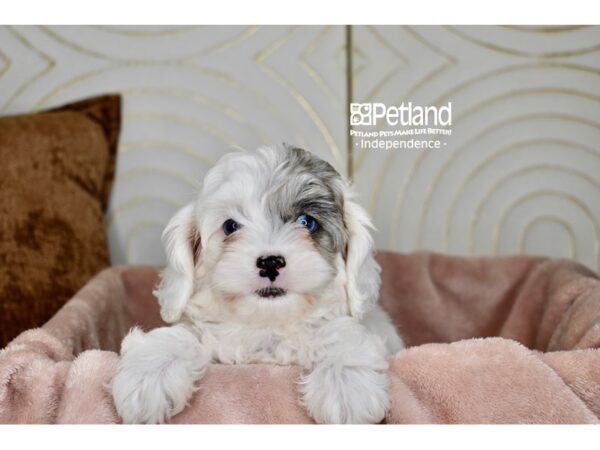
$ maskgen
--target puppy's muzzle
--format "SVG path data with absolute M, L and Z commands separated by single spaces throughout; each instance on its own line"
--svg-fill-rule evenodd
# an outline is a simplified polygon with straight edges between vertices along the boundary
M 256 262 L 256 266 L 260 269 L 259 274 L 262 277 L 268 277 L 271 282 L 275 281 L 276 277 L 280 274 L 278 270 L 286 266 L 285 260 L 283 256 L 277 256 L 271 255 L 264 257 L 259 257 Z

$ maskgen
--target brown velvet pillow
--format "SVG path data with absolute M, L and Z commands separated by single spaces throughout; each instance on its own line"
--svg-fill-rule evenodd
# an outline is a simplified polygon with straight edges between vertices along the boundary
M 120 95 L 111 95 L 89 99 L 45 112 L 0 118 L 0 349 L 24 329 L 41 326 L 91 277 L 109 264 L 104 216 L 114 175 L 117 144 L 120 127 Z

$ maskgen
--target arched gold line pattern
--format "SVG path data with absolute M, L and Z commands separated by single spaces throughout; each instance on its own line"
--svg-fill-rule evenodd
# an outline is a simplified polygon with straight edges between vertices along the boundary
M 352 52 L 353 62 L 360 61 L 360 63 L 353 66 L 352 71 L 352 75 L 355 82 L 368 66 L 370 62 L 370 60 L 366 54 L 362 51 L 360 47 L 353 47 Z M 341 49 L 341 53 L 344 51 Z
M 193 119 L 187 116 L 183 116 L 174 114 L 162 113 L 147 112 L 143 113 L 127 114 L 123 116 L 123 124 L 135 121 L 144 120 L 164 120 L 192 127 L 207 133 L 228 145 L 234 147 L 240 147 L 240 145 L 231 135 L 216 128 L 208 125 L 203 122 Z
M 390 238 L 393 248 L 397 248 L 397 231 L 399 216 L 406 192 L 411 182 L 425 158 L 430 153 L 421 151 L 413 163 L 406 177 L 402 180 L 402 185 L 396 200 L 393 211 L 390 229 Z M 533 114 L 535 115 L 517 116 L 491 126 L 482 131 L 465 143 L 462 147 L 464 148 L 482 137 L 486 134 L 496 130 L 508 124 L 541 118 L 560 118 L 564 115 Z M 396 157 L 396 153 L 390 153 L 385 163 L 385 167 L 391 167 L 393 159 Z M 429 184 L 427 191 L 433 189 L 432 184 Z M 436 183 L 439 176 L 439 171 L 434 180 Z M 452 162 L 453 161 L 446 161 L 446 165 Z M 593 124 L 597 127 L 599 125 Z
M 422 162 L 427 155 L 427 152 L 421 151 L 415 159 L 410 168 L 406 177 L 402 179 L 402 184 L 398 194 L 397 199 L 394 205 L 390 227 L 390 241 L 392 245 L 392 248 L 397 248 L 398 245 L 396 229 L 396 225 L 399 221 L 399 217 L 402 205 L 408 188 Z M 386 167 L 391 167 L 392 162 L 395 158 L 395 154 L 390 153 L 386 161 Z
M 178 62 L 174 65 L 177 67 L 187 68 L 203 75 L 211 77 L 226 84 L 249 94 L 261 105 L 275 111 L 273 103 L 267 98 L 259 92 L 251 88 L 236 78 L 233 77 L 227 73 L 210 67 L 199 65 L 193 61 L 189 61 L 184 61 Z M 164 63 L 159 65 L 164 66 Z
M 279 112 L 271 101 L 262 94 L 224 72 L 218 71 L 208 67 L 200 66 L 192 61 L 185 61 L 179 64 L 182 67 L 186 67 L 196 71 L 207 75 L 211 75 L 215 78 L 233 87 L 251 95 L 258 104 L 266 108 L 277 117 L 287 129 L 295 131 L 295 128 L 286 117 L 286 115 Z M 296 132 L 295 140 L 300 146 L 305 148 L 308 147 L 303 135 Z M 270 144 L 273 142 L 269 140 L 270 141 L 264 142 Z
M 374 85 L 366 96 L 364 102 L 372 102 L 379 93 L 382 88 L 395 76 L 398 70 L 404 67 L 408 64 L 408 58 L 392 45 L 379 33 L 375 27 L 368 25 L 365 27 L 369 33 L 383 46 L 389 50 L 401 63 L 395 65 Z
M 558 94 L 572 96 L 600 102 L 600 95 L 585 92 L 575 89 L 559 87 L 544 87 L 540 88 L 529 88 L 512 90 L 484 100 L 465 110 L 461 113 L 455 116 L 455 123 L 463 118 L 483 109 L 488 106 L 501 101 L 518 97 L 530 95 L 545 94 Z
M 199 30 L 203 27 L 199 25 L 194 25 L 174 26 L 167 29 L 155 30 L 150 31 L 143 25 L 138 28 L 140 29 L 129 28 L 125 29 L 117 25 L 90 25 L 91 27 L 103 32 L 105 32 L 122 36 L 135 37 L 163 37 L 180 35 Z
M 40 109 L 45 105 L 52 99 L 58 95 L 64 92 L 68 89 L 78 84 L 91 79 L 97 76 L 108 72 L 116 67 L 112 67 L 92 70 L 79 75 L 61 84 L 48 92 L 34 104 L 33 112 Z
M 156 144 L 160 144 L 163 148 L 167 148 L 161 144 L 168 144 L 168 148 L 177 149 L 193 157 L 198 157 L 199 161 L 201 159 L 199 156 L 199 152 L 197 152 L 190 146 L 181 145 L 177 143 L 170 143 L 162 142 L 164 143 L 146 141 L 134 142 L 124 143 L 120 151 L 139 151 L 151 148 Z M 407 179 L 402 181 L 404 186 L 402 192 L 407 192 L 409 188 L 413 187 L 412 183 L 414 178 L 418 175 L 421 180 L 419 170 L 421 167 L 425 157 L 427 157 L 427 152 L 420 152 L 417 158 L 414 159 L 412 168 L 407 172 L 412 175 Z M 391 153 L 390 155 L 386 155 L 386 164 L 379 168 L 379 172 L 384 173 L 384 177 L 376 177 L 376 181 L 377 185 L 371 194 L 372 203 L 375 208 L 376 206 L 376 201 L 383 186 L 384 180 L 383 178 L 391 176 L 389 172 L 390 166 L 393 165 L 388 163 L 391 162 L 392 158 L 388 161 L 388 157 L 392 157 Z M 481 102 L 472 107 L 470 106 L 468 110 L 460 112 L 463 113 L 458 117 L 462 119 L 464 117 L 474 113 L 473 109 L 476 110 L 480 110 L 487 107 L 490 104 L 494 102 L 503 98 L 507 98 L 513 95 L 513 93 L 506 93 L 500 95 L 493 99 L 488 99 Z M 432 80 L 443 75 L 445 68 L 442 66 L 433 69 L 433 71 L 426 76 L 431 76 L 431 78 L 423 83 L 422 76 L 411 89 L 420 89 L 420 85 L 423 86 Z M 599 96 L 595 93 L 585 94 L 587 93 L 580 92 L 575 89 L 566 88 L 560 93 L 567 95 L 572 95 L 580 97 L 584 97 L 588 99 L 598 101 Z M 195 68 L 200 67 L 198 61 L 192 61 L 183 60 L 179 61 L 175 61 L 172 65 L 169 61 L 166 64 L 175 66 L 185 68 L 191 67 Z M 535 61 L 528 66 L 539 68 L 554 67 L 561 66 L 562 69 L 565 64 L 559 63 L 553 65 L 552 63 Z M 577 70 L 582 70 L 583 72 L 590 73 L 596 76 L 600 74 L 600 71 L 594 68 L 590 67 L 582 66 L 578 66 Z M 113 65 L 107 69 L 107 71 L 116 69 L 121 68 L 125 65 L 129 65 L 130 61 L 126 62 L 120 61 L 118 65 Z M 273 63 L 271 67 L 271 60 L 267 58 L 264 65 L 267 65 L 273 69 L 274 71 L 278 70 L 278 67 L 274 61 L 278 58 L 273 58 Z M 270 105 L 270 109 L 275 112 L 278 112 L 274 106 L 270 103 L 268 99 L 262 98 Z M 130 91 L 131 92 L 125 92 L 126 96 L 135 95 L 144 95 L 141 91 L 136 94 Z M 223 74 L 231 81 L 232 80 L 237 83 L 236 79 L 227 74 Z M 528 29 L 526 30 L 521 30 L 521 31 L 530 33 L 537 32 L 537 30 L 532 30 Z M 317 76 L 319 76 L 318 67 L 316 68 L 312 67 L 307 63 L 315 72 Z M 402 198 L 399 211 L 402 211 L 403 202 L 408 201 Z M 165 63 L 161 63 L 160 61 L 149 63 L 150 64 L 165 65 Z M 235 120 L 231 113 L 226 115 L 233 120 Z M 285 73 L 278 73 L 281 77 L 285 77 Z M 36 90 L 40 87 L 39 83 L 35 84 Z M 1 57 L 0 58 L 0 72 L 2 70 Z M 159 32 L 166 32 L 169 30 L 156 30 Z M 115 34 L 120 34 L 119 31 L 115 29 Z M 560 32 L 557 30 L 549 31 L 548 32 Z M 363 161 L 362 157 L 357 163 L 359 163 Z M 322 79 L 322 82 L 327 85 L 326 81 Z M 565 26 L 563 31 L 568 31 Z M 218 49 L 214 51 L 221 51 L 223 49 Z M 290 131 L 294 129 L 294 127 L 290 127 Z M 319 34 L 324 33 L 321 29 Z M 142 35 L 136 36 L 137 37 L 142 38 Z M 586 83 L 582 83 L 583 86 L 586 86 Z M 213 70 L 208 68 L 204 68 L 207 70 Z M 291 80 L 286 80 L 291 84 Z M 215 107 L 217 109 L 215 105 L 211 105 L 211 107 Z M 378 195 L 374 195 L 376 190 Z M 396 226 L 392 222 L 392 227 Z M 565 68 L 572 69 L 572 67 L 567 67 Z M 99 26 L 98 29 L 100 29 L 103 27 Z M 60 29 L 56 30 L 60 33 Z M 69 35 L 65 36 L 69 39 Z M 439 77 L 437 81 L 441 81 Z M 456 86 L 460 88 L 460 84 Z M 368 156 L 365 152 L 364 156 Z M 546 32 L 540 30 L 539 32 Z M 171 31 L 175 31 L 172 28 Z M 183 33 L 188 31 L 182 31 Z M 74 38 L 73 41 L 77 41 Z M 467 86 L 464 87 L 466 90 Z M 123 30 L 126 32 L 128 30 Z M 28 88 L 26 86 L 25 90 Z M 404 196 L 404 193 L 401 195 Z M 463 30 L 466 32 L 467 30 Z M 358 167 L 358 165 L 354 167 Z M 134 32 L 135 35 L 135 29 Z
M 112 208 L 107 215 L 106 222 L 107 229 L 109 228 L 128 210 L 137 206 L 149 203 L 164 203 L 172 206 L 177 209 L 184 205 L 167 197 L 151 196 L 136 196 L 128 199 L 127 201 Z
M 379 91 L 397 74 L 396 70 L 401 66 L 397 66 L 397 67 L 390 71 L 375 84 L 371 91 L 367 94 L 365 98 L 365 102 L 370 103 L 368 102 L 373 102 L 376 96 L 379 95 Z
M 440 181 L 464 150 L 488 134 L 499 129 L 514 123 L 522 123 L 526 121 L 547 119 L 552 120 L 552 119 L 568 121 L 585 124 L 595 128 L 600 129 L 600 124 L 581 117 L 558 113 L 544 113 L 540 114 L 531 114 L 518 116 L 514 116 L 510 118 L 494 124 L 486 128 L 468 140 L 446 159 L 442 165 L 440 170 L 436 173 L 426 190 L 424 201 L 421 206 L 420 215 L 417 231 L 417 242 L 420 247 L 423 242 L 423 229 L 426 216 L 431 198 L 437 187 Z
M 573 259 L 577 259 L 576 237 L 573 229 L 567 221 L 557 216 L 545 214 L 537 217 L 526 224 L 519 236 L 519 242 L 518 247 L 521 254 L 526 253 L 526 239 L 532 227 L 539 223 L 548 222 L 555 223 L 565 230 L 569 238 L 569 258 Z
M 331 32 L 332 26 L 324 26 L 317 35 L 300 54 L 300 58 L 299 59 L 301 66 L 315 82 L 335 104 L 341 106 L 341 100 L 319 74 L 317 70 L 311 66 L 308 58 L 313 54 L 315 50 L 322 42 L 327 35 Z
M 7 25 L 7 29 L 26 47 L 41 58 L 45 62 L 46 66 L 40 71 L 27 80 L 18 88 L 14 92 L 5 103 L 0 110 L 0 112 L 6 111 L 19 96 L 32 85 L 36 82 L 41 79 L 55 67 L 56 63 L 49 55 L 33 46 L 29 40 L 28 40 L 13 27 Z
M 46 34 L 52 38 L 57 42 L 78 52 L 84 55 L 90 56 L 95 58 L 104 59 L 112 61 L 120 61 L 114 58 L 85 48 L 64 38 L 59 34 L 55 32 L 47 26 L 43 25 L 37 26 Z
M 0 77 L 2 77 L 10 68 L 12 63 L 9 57 L 0 49 L 0 59 L 3 63 L 3 65 L 0 69 Z
M 266 63 L 266 59 L 276 50 L 289 40 L 292 34 L 296 31 L 297 27 L 291 27 L 289 31 L 271 45 L 255 54 L 254 61 L 268 74 L 285 87 L 310 117 L 323 136 L 334 156 L 341 165 L 344 162 L 340 151 L 333 137 L 322 119 L 316 112 L 308 101 L 297 89 L 292 86 L 288 80 Z
M 590 67 L 577 64 L 546 62 L 538 62 L 513 65 L 505 67 L 477 76 L 458 84 L 431 103 L 435 105 L 439 105 L 452 96 L 469 86 L 487 79 L 516 71 L 527 69 L 534 69 L 551 68 L 580 71 L 596 75 L 600 75 L 600 70 Z M 412 165 L 409 173 L 410 177 L 408 180 L 404 179 L 402 187 L 400 191 L 399 199 L 394 210 L 392 225 L 390 229 L 390 238 L 393 248 L 396 248 L 397 242 L 395 230 L 402 200 L 410 182 L 420 166 L 426 155 L 426 152 L 422 152 Z M 384 175 L 377 178 L 382 182 L 392 164 L 393 160 L 395 159 L 396 153 L 390 153 L 390 155 L 386 160 L 384 167 Z M 476 112 L 473 108 L 470 113 Z
M 430 72 L 423 78 L 409 89 L 403 96 L 407 98 L 422 86 L 429 82 L 457 63 L 456 59 L 451 55 L 445 52 L 440 48 L 427 40 L 410 26 L 404 26 L 403 29 L 415 39 L 423 45 L 430 49 L 447 62 Z M 390 164 L 393 159 L 388 156 L 384 165 L 380 169 L 375 182 L 375 187 L 371 194 L 369 202 L 369 209 L 371 213 L 375 213 L 376 201 L 380 193 L 385 179 L 390 168 Z M 358 172 L 366 159 L 368 152 L 362 151 L 356 159 L 355 172 Z M 395 103 L 400 103 L 402 98 Z
M 124 181 L 135 179 L 146 175 L 155 174 L 166 176 L 176 179 L 193 188 L 194 192 L 197 192 L 201 187 L 199 181 L 175 171 L 162 168 L 141 168 L 137 169 L 133 169 L 120 173 L 115 176 L 115 184 Z
M 570 57 L 592 53 L 600 50 L 600 43 L 590 47 L 573 50 L 564 51 L 546 52 L 539 53 L 523 51 L 502 46 L 475 38 L 461 31 L 457 28 L 452 26 L 446 26 L 445 28 L 452 33 L 473 44 L 491 51 L 520 57 L 537 58 L 553 58 Z
M 595 221 L 593 213 L 581 200 L 571 194 L 556 190 L 536 190 L 526 195 L 510 205 L 508 209 L 500 216 L 503 218 L 509 214 L 513 209 L 524 201 L 532 197 L 546 193 L 554 194 L 572 201 L 587 215 L 595 229 L 598 240 L 596 244 L 599 268 L 600 266 L 600 225 Z M 469 253 L 473 255 L 475 247 L 475 235 L 481 216 L 482 211 L 491 196 L 497 191 L 499 187 L 519 174 L 511 173 L 496 182 L 492 188 L 487 192 L 477 206 L 469 227 Z M 494 251 L 497 252 L 498 240 L 498 224 L 497 222 L 494 234 Z M 536 170 L 534 166 L 531 170 Z
M 164 67 L 164 64 L 153 63 L 143 64 L 132 63 L 130 64 L 114 65 L 106 68 L 93 70 L 77 76 L 62 84 L 56 87 L 39 100 L 34 106 L 34 111 L 40 109 L 51 100 L 73 86 L 109 72 L 113 70 L 118 70 L 124 68 L 145 67 L 150 66 Z M 193 70 L 203 75 L 214 78 L 221 82 L 252 95 L 255 100 L 275 113 L 277 113 L 271 103 L 257 92 L 240 83 L 226 74 L 212 69 L 197 66 L 190 64 L 181 64 L 180 67 Z M 268 142 L 268 140 L 262 131 L 259 135 L 263 141 Z M 284 117 L 278 114 L 278 118 L 289 126 Z M 146 90 L 150 91 L 154 88 L 138 88 L 138 90 Z M 246 122 L 250 127 L 255 128 L 254 126 Z M 230 107 L 229 112 L 234 112 Z M 238 117 L 242 117 L 240 113 Z
M 480 82 L 500 76 L 524 70 L 535 69 L 535 70 L 548 69 L 572 70 L 599 76 L 600 70 L 593 67 L 577 64 L 560 62 L 546 61 L 537 61 L 539 62 L 517 64 L 505 66 L 476 76 L 463 81 L 454 86 L 435 99 L 431 104 L 435 105 L 439 105 L 445 102 L 450 98 L 454 96 L 459 92 Z
M 600 268 L 600 226 L 595 219 L 592 211 L 586 204 L 572 194 L 553 189 L 542 189 L 538 190 L 532 191 L 519 198 L 508 207 L 502 214 L 499 221 L 494 225 L 494 237 L 493 241 L 494 249 L 494 254 L 498 253 L 500 233 L 503 225 L 511 211 L 528 201 L 536 197 L 543 196 L 554 196 L 563 198 L 578 206 L 588 218 L 594 228 L 596 237 L 595 246 L 595 251 L 597 268 Z
M 450 233 L 450 214 L 456 210 L 458 202 L 469 181 L 477 177 L 482 171 L 486 167 L 493 161 L 498 158 L 506 155 L 516 150 L 536 145 L 561 145 L 571 148 L 576 148 L 596 158 L 600 158 L 600 151 L 594 150 L 593 148 L 582 145 L 574 141 L 558 139 L 531 139 L 518 142 L 502 148 L 494 152 L 482 160 L 465 176 L 463 181 L 450 202 L 444 220 L 444 247 L 446 251 L 449 249 Z
M 209 26 L 198 26 L 188 25 L 162 30 L 148 31 L 145 27 L 141 26 L 139 30 L 131 29 L 122 29 L 117 26 L 91 25 L 95 28 L 101 31 L 123 36 L 138 38 L 145 38 L 168 37 L 181 35 L 207 28 Z M 235 36 L 223 42 L 217 43 L 202 52 L 205 55 L 218 52 L 230 47 L 248 38 L 257 32 L 260 27 L 256 26 L 247 27 Z
M 152 149 L 170 151 L 177 151 L 190 156 L 198 160 L 205 165 L 209 167 L 216 163 L 215 159 L 202 153 L 195 147 L 167 141 L 155 140 L 157 141 L 138 141 L 119 143 L 119 153 L 127 153 L 135 151 L 143 151 Z
M 465 88 L 471 85 L 490 78 L 512 72 L 525 69 L 533 69 L 552 68 L 579 71 L 596 75 L 600 75 L 600 70 L 591 67 L 574 64 L 542 62 L 544 63 L 524 64 L 514 65 L 495 70 L 473 78 L 464 82 L 460 83 L 439 97 L 430 104 L 438 105 Z M 393 214 L 392 226 L 390 229 L 390 241 L 393 249 L 397 247 L 397 241 L 395 231 L 395 224 L 397 220 L 404 194 L 413 176 L 418 170 L 427 153 L 422 151 L 411 167 L 409 172 L 411 179 L 403 179 L 403 185 L 400 191 L 399 200 Z M 390 153 L 386 160 L 380 174 L 377 179 L 379 184 L 382 184 L 397 154 L 398 153 Z M 456 117 L 455 124 L 461 119 L 465 117 L 464 114 Z M 475 113 L 476 109 L 470 109 L 469 114 Z M 375 205 L 370 205 L 370 210 L 374 211 Z M 370 200 L 373 201 L 373 195 Z M 482 107 L 488 105 L 480 105 Z M 381 190 L 381 186 L 377 189 Z
M 451 55 L 445 52 L 438 46 L 430 42 L 410 26 L 404 26 L 403 29 L 416 40 L 431 50 L 437 55 L 441 57 L 445 62 L 427 74 L 400 96 L 396 103 L 400 104 L 402 100 L 408 98 L 424 85 L 440 75 L 451 67 L 456 64 L 456 59 Z M 389 166 L 382 168 L 378 177 L 376 189 L 378 196 L 382 186 L 383 180 L 387 173 Z M 355 171 L 358 172 L 368 156 L 368 152 L 362 151 L 356 159 Z M 374 211 L 376 205 L 372 193 L 370 201 L 370 205 L 372 205 L 372 211 Z M 381 131 L 382 127 L 378 125 L 376 129 Z
M 293 129 L 283 115 L 278 114 L 274 108 L 273 104 L 256 91 L 241 83 L 236 79 L 223 72 L 208 67 L 198 66 L 194 61 L 181 60 L 168 63 L 178 67 L 190 69 L 203 75 L 212 77 L 233 87 L 241 90 L 252 95 L 258 103 L 265 106 L 273 112 L 277 114 L 278 117 L 288 128 Z M 158 61 L 128 61 L 117 61 L 117 63 L 103 69 L 98 69 L 79 75 L 55 88 L 36 103 L 35 109 L 39 109 L 50 100 L 67 89 L 94 77 L 116 69 L 131 67 L 165 67 L 165 63 Z M 266 143 L 270 142 L 266 136 L 262 132 L 258 135 Z M 297 139 L 300 144 L 306 146 L 302 136 L 298 136 Z
M 163 95 L 175 97 L 190 101 L 194 103 L 213 108 L 239 123 L 246 123 L 244 117 L 238 112 L 229 106 L 221 102 L 197 93 L 193 91 L 177 88 L 167 88 L 143 87 L 141 88 L 133 88 L 122 90 L 121 92 L 128 96 L 157 95 Z
M 430 72 L 407 90 L 403 97 L 409 99 L 411 95 L 412 95 L 423 86 L 430 82 L 444 72 L 454 64 L 449 63 L 445 63 L 447 64 L 442 64 Z M 398 100 L 397 103 L 401 103 L 401 100 Z
M 163 64 L 157 63 L 126 63 L 118 65 L 112 65 L 104 68 L 92 70 L 79 75 L 56 87 L 48 93 L 35 104 L 39 108 L 61 93 L 74 86 L 82 82 L 89 80 L 94 77 L 105 74 L 111 71 L 127 68 L 152 67 L 167 67 Z M 228 85 L 246 92 L 252 95 L 261 105 L 268 105 L 268 101 L 255 92 L 240 83 L 236 80 L 224 73 L 211 69 L 197 66 L 190 64 L 178 64 L 177 66 L 190 69 L 202 75 L 213 78 Z
M 537 163 L 522 168 L 517 171 L 508 174 L 498 179 L 484 195 L 478 204 L 472 217 L 469 229 L 469 236 L 472 238 L 481 218 L 482 212 L 489 200 L 495 192 L 504 185 L 508 183 L 513 179 L 528 173 L 540 170 L 559 170 L 573 175 L 583 179 L 587 182 L 591 184 L 600 191 L 600 183 L 589 175 L 577 170 L 554 164 L 547 164 Z M 471 239 L 470 251 L 472 254 L 474 247 L 474 243 Z
M 511 30 L 523 32 L 534 33 L 562 33 L 576 31 L 591 27 L 588 25 L 576 25 L 562 26 L 558 25 L 554 26 L 531 26 L 509 25 L 501 25 L 501 27 Z
M 397 48 L 390 44 L 388 40 L 384 38 L 374 26 L 370 25 L 366 25 L 367 30 L 379 43 L 385 47 L 392 53 L 401 61 L 402 65 L 408 65 L 409 61 L 408 57 L 400 52 Z
M 212 54 L 223 51 L 247 39 L 253 35 L 257 33 L 260 28 L 259 26 L 249 26 L 233 37 L 221 43 L 218 43 L 201 52 L 198 56 Z
M 246 126 L 259 136 L 262 141 L 268 143 L 268 138 L 262 130 L 247 120 L 244 115 L 237 111 L 233 108 L 221 102 L 189 90 L 169 88 L 163 88 L 146 87 L 140 88 L 127 89 L 120 91 L 128 97 L 147 95 L 161 95 L 177 97 L 201 105 L 213 108 L 235 121 Z
M 132 228 L 126 235 L 125 242 L 125 252 L 126 262 L 129 264 L 133 262 L 133 256 L 132 258 L 133 248 L 132 250 L 133 241 L 138 233 L 147 228 L 156 227 L 163 228 L 166 224 L 156 221 L 143 221 L 135 224 Z
M 252 27 L 221 43 L 216 44 L 206 49 L 195 51 L 187 55 L 177 57 L 173 57 L 161 59 L 151 60 L 140 58 L 125 58 L 117 57 L 95 50 L 87 48 L 66 38 L 49 27 L 44 25 L 37 26 L 46 34 L 61 44 L 84 55 L 113 62 L 126 63 L 164 63 L 191 60 L 199 56 L 216 52 L 227 48 L 236 43 L 245 39 L 258 31 L 258 27 Z
M 213 78 L 234 88 L 249 94 L 261 105 L 267 108 L 276 115 L 278 119 L 289 129 L 294 129 L 284 115 L 278 113 L 271 102 L 259 93 L 225 73 L 211 68 L 199 66 L 192 63 L 177 63 L 177 67 L 185 68 L 193 71 L 205 76 Z M 77 76 L 57 86 L 35 103 L 33 110 L 35 111 L 40 109 L 50 101 L 57 96 L 80 83 L 90 80 L 95 77 L 105 74 L 111 71 L 125 68 L 148 67 L 165 67 L 165 65 L 160 63 L 126 63 L 119 65 L 113 65 L 105 68 L 93 70 Z M 300 145 L 306 147 L 306 142 L 300 134 L 296 139 Z M 262 132 L 258 134 L 265 143 L 272 143 Z
M 410 88 L 399 99 L 397 103 L 401 102 L 402 98 L 407 98 L 415 92 L 422 86 L 430 81 L 457 63 L 456 58 L 428 40 L 426 39 L 412 27 L 408 26 L 403 26 L 404 30 L 416 40 L 426 47 L 433 51 L 437 55 L 442 58 L 445 62 L 437 68 L 433 70 L 422 78 L 422 79 Z

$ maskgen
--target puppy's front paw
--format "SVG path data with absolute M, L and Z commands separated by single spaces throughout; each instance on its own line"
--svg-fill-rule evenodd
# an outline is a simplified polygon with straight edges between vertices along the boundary
M 171 395 L 165 389 L 161 380 L 162 374 L 151 371 L 138 370 L 125 361 L 120 364 L 118 370 L 111 384 L 112 395 L 117 412 L 125 424 L 151 424 L 162 423 L 182 409 L 186 403 L 189 386 L 184 391 L 180 388 Z
M 366 367 L 343 367 L 327 365 L 317 365 L 310 373 L 301 379 L 300 388 L 302 395 L 302 401 L 308 412 L 318 423 L 341 424 L 370 424 L 382 422 L 390 405 L 388 390 L 388 379 L 385 373 Z
M 145 334 L 135 327 L 123 341 L 121 351 L 122 357 L 110 386 L 117 411 L 124 423 L 162 423 L 182 410 L 195 389 L 194 382 L 200 378 L 210 359 L 195 337 L 185 329 L 175 327 L 165 328 L 157 329 Z

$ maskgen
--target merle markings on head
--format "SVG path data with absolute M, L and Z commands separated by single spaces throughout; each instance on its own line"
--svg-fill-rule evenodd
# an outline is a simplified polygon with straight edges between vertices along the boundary
M 255 152 L 237 151 L 224 155 L 207 174 L 198 198 L 178 211 L 168 224 L 163 234 L 167 265 L 156 293 L 161 305 L 161 315 L 165 321 L 172 323 L 201 310 L 203 316 L 218 320 L 227 317 L 246 322 L 262 321 L 283 322 L 309 316 L 330 314 L 362 317 L 376 303 L 379 286 L 379 268 L 373 257 L 373 243 L 369 233 L 370 221 L 365 211 L 354 201 L 349 185 L 330 164 L 307 151 L 287 145 L 261 148 Z

